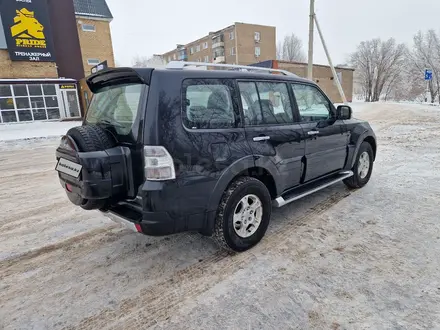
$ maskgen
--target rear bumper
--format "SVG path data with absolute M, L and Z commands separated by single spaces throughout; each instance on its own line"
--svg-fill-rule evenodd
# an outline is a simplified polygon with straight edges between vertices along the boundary
M 164 236 L 187 231 L 197 231 L 203 234 L 205 233 L 205 225 L 209 217 L 215 216 L 215 212 L 210 212 L 190 215 L 185 217 L 173 218 L 166 212 L 140 212 L 124 205 L 126 206 L 119 206 L 102 213 L 113 221 L 123 225 L 133 231 L 145 234 L 151 236 Z

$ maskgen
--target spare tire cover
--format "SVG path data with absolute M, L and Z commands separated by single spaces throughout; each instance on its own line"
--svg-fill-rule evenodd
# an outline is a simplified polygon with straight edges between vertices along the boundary
M 71 136 L 77 145 L 79 152 L 87 152 L 100 151 L 115 147 L 116 143 L 112 135 L 101 127 L 94 125 L 87 125 L 70 128 L 66 135 Z M 90 200 L 82 198 L 80 195 L 73 192 L 67 192 L 68 197 L 73 204 L 81 206 L 84 210 L 91 210 L 103 208 L 107 201 L 105 200 Z

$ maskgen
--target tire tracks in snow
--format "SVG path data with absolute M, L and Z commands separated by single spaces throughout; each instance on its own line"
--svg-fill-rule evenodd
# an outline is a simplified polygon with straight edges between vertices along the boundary
M 66 327 L 65 329 L 118 329 L 123 328 L 130 329 L 150 327 L 161 321 L 165 321 L 174 313 L 178 311 L 180 304 L 189 299 L 193 299 L 213 287 L 256 259 L 254 252 L 263 252 L 269 250 L 273 253 L 279 253 L 275 250 L 290 238 L 292 233 L 297 227 L 305 224 L 312 217 L 317 217 L 351 194 L 347 191 L 335 193 L 306 211 L 300 216 L 293 220 L 285 217 L 286 224 L 268 235 L 255 247 L 251 250 L 240 254 L 232 254 L 220 250 L 207 258 L 182 270 L 178 271 L 162 282 L 140 291 L 138 296 L 124 300 L 114 309 L 106 309 L 95 315 L 84 319 L 78 325 Z

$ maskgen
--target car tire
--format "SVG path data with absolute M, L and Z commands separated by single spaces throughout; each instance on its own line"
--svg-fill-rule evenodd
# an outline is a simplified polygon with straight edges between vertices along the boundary
M 356 156 L 355 162 L 352 170 L 354 174 L 353 176 L 343 181 L 345 185 L 351 189 L 356 189 L 361 188 L 367 184 L 370 179 L 372 173 L 374 161 L 374 157 L 373 150 L 371 146 L 368 142 L 363 141 Z
M 252 177 L 240 177 L 232 183 L 224 193 L 217 211 L 213 238 L 223 249 L 236 252 L 241 252 L 249 249 L 256 245 L 263 237 L 269 225 L 272 207 L 270 194 L 266 186 L 260 181 Z
M 74 140 L 77 145 L 80 152 L 89 152 L 107 150 L 117 145 L 114 139 L 107 131 L 100 127 L 95 125 L 87 125 L 83 126 L 74 127 L 69 130 L 66 135 L 71 136 Z M 103 208 L 107 205 L 107 200 L 94 200 L 82 199 L 78 194 L 77 199 L 78 199 L 76 203 L 80 205 L 83 209 L 88 210 L 94 210 Z M 75 198 L 72 195 L 71 198 Z
M 85 152 L 100 151 L 114 147 L 116 144 L 113 138 L 107 131 L 100 127 L 95 125 L 88 125 L 84 126 L 73 127 L 69 130 L 66 135 L 71 136 L 75 141 L 78 146 L 79 150 L 77 151 Z

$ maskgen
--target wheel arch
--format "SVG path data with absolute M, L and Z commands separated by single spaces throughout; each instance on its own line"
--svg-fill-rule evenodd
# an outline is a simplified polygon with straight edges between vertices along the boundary
M 366 142 L 368 142 L 371 146 L 373 150 L 373 162 L 376 158 L 377 146 L 376 140 L 373 136 L 369 135 L 364 138 L 364 139 L 361 143 L 365 141 Z
M 351 159 L 349 163 L 349 169 L 351 169 L 354 165 L 355 159 L 356 161 L 356 156 L 358 153 L 359 149 L 361 145 L 364 141 L 369 143 L 372 147 L 373 151 L 373 161 L 375 160 L 376 156 L 377 148 L 377 144 L 375 136 L 373 132 L 369 130 L 365 130 L 362 134 L 357 135 L 357 138 L 352 142 L 355 147 L 354 148 L 350 154 Z
M 274 198 L 280 193 L 281 185 L 278 178 L 279 178 L 278 171 L 275 165 L 272 161 L 262 161 L 259 158 L 259 166 L 256 165 L 253 156 L 248 156 L 236 162 L 226 169 L 219 178 L 215 187 L 211 195 L 208 203 L 207 214 L 206 227 L 203 232 L 209 235 L 212 233 L 214 226 L 215 214 L 224 192 L 225 192 L 233 181 L 242 176 L 250 176 L 260 180 L 267 187 L 272 198 Z

